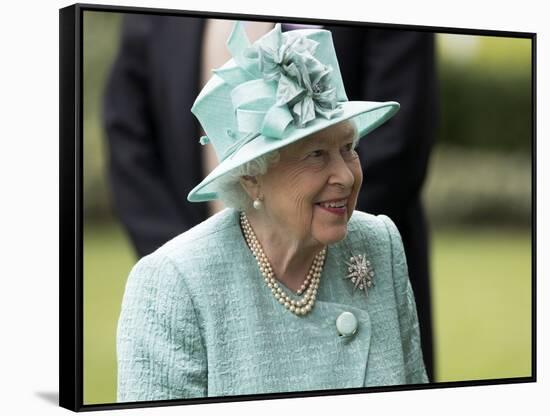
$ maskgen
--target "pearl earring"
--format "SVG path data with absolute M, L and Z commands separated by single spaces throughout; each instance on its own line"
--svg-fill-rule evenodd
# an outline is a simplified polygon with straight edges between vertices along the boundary
M 253 207 L 257 210 L 258 210 L 262 209 L 263 205 L 262 201 L 258 198 L 256 198 L 253 202 Z

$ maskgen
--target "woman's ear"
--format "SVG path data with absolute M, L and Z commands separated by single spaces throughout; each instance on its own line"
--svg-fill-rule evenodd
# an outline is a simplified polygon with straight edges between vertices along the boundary
M 240 181 L 241 185 L 247 193 L 251 199 L 252 200 L 256 199 L 259 195 L 259 182 L 256 176 L 241 176 Z

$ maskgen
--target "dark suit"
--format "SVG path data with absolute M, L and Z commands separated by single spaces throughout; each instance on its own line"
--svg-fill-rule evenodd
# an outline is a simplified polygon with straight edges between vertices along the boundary
M 199 63 L 204 20 L 195 18 L 137 15 L 129 15 L 124 22 L 120 48 L 106 88 L 104 116 L 110 151 L 109 169 L 114 207 L 126 229 L 140 257 L 151 252 L 168 240 L 205 219 L 208 213 L 206 204 L 189 203 L 186 199 L 188 193 L 202 178 L 199 125 L 189 110 L 199 92 Z M 417 303 L 425 362 L 429 377 L 433 381 L 431 321 L 428 261 L 428 238 L 420 194 L 434 135 L 436 106 L 433 36 L 425 33 L 380 29 L 331 27 L 336 51 L 349 100 L 398 101 L 402 108 L 395 117 L 361 141 L 359 149 L 364 173 L 363 192 L 359 195 L 358 209 L 370 213 L 384 213 L 394 220 L 402 236 L 411 280 Z
M 190 190 L 203 179 L 200 154 L 201 146 L 198 141 L 198 123 L 189 110 L 199 92 L 199 69 L 203 19 L 140 15 L 128 15 L 123 24 L 120 48 L 106 86 L 104 106 L 104 118 L 110 154 L 109 170 L 113 204 L 115 210 L 128 232 L 139 257 L 152 252 L 166 241 L 207 218 L 208 211 L 206 204 L 190 203 L 185 199 Z

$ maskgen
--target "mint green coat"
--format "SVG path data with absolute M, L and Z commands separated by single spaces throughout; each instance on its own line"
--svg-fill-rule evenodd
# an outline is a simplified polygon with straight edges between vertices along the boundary
M 120 402 L 315 390 L 425 383 L 427 379 L 420 346 L 419 329 L 414 298 L 409 280 L 401 238 L 395 225 L 386 215 L 377 216 L 355 211 L 348 224 L 348 236 L 342 241 L 329 246 L 314 309 L 306 316 L 296 316 L 278 303 L 265 283 L 252 254 L 247 247 L 240 230 L 238 211 L 227 209 L 173 239 L 135 264 L 127 281 L 117 332 L 118 385 L 117 398 Z M 374 266 L 374 285 L 367 296 L 358 290 L 354 294 L 353 285 L 347 278 L 347 261 L 352 254 L 365 254 Z M 359 322 L 357 332 L 351 337 L 339 337 L 335 321 L 344 310 L 353 313 Z

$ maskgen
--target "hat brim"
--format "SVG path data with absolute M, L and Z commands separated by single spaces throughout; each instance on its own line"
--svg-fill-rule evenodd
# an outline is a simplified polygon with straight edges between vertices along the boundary
M 346 101 L 341 103 L 343 110 L 340 116 L 329 119 L 319 117 L 312 121 L 307 126 L 300 128 L 290 126 L 285 138 L 281 139 L 271 138 L 261 135 L 245 145 L 232 155 L 225 159 L 189 193 L 187 199 L 191 202 L 203 202 L 218 199 L 217 188 L 222 177 L 234 169 L 258 157 L 288 145 L 330 126 L 349 119 L 355 121 L 360 139 L 392 117 L 399 110 L 399 104 L 395 102 Z

